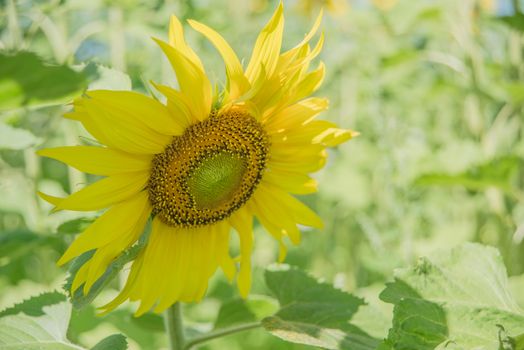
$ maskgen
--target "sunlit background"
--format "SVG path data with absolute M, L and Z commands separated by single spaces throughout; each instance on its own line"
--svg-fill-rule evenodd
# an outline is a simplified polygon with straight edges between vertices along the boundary
M 518 298 L 524 305 L 524 189 L 523 184 L 524 22 L 503 20 L 524 5 L 512 0 L 416 0 L 285 0 L 284 49 L 294 46 L 309 29 L 321 7 L 325 9 L 323 29 L 326 41 L 321 58 L 328 69 L 322 89 L 316 94 L 330 98 L 330 109 L 322 117 L 359 131 L 362 135 L 331 152 L 327 168 L 315 175 L 321 186 L 318 194 L 303 198 L 325 221 L 325 229 L 305 232 L 301 246 L 291 248 L 286 263 L 298 266 L 344 290 L 375 300 L 385 281 L 391 279 L 393 269 L 413 262 L 418 256 L 467 241 L 477 241 L 500 248 Z M 244 60 L 248 58 L 257 34 L 278 3 L 272 0 L 196 0 L 188 1 L 104 0 L 64 0 L 58 1 L 0 0 L 0 49 L 33 51 L 51 63 L 67 64 L 81 69 L 90 62 L 102 64 L 112 70 L 109 78 L 100 75 L 91 84 L 132 89 L 150 94 L 150 80 L 177 86 L 175 75 L 151 37 L 167 38 L 167 27 L 170 14 L 202 21 L 222 34 Z M 81 216 L 77 213 L 65 212 L 49 215 L 50 206 L 37 198 L 36 190 L 63 196 L 94 180 L 53 160 L 37 158 L 34 151 L 42 147 L 88 143 L 90 137 L 77 123 L 60 117 L 70 106 L 8 109 L 0 113 L 0 309 L 42 291 L 61 289 L 67 271 L 54 263 L 74 236 L 66 229 L 56 230 L 62 223 Z M 95 317 L 95 306 L 74 313 L 69 339 L 90 347 L 106 335 L 118 331 L 128 335 L 131 349 L 159 349 L 166 345 L 160 317 L 149 315 L 147 319 L 132 319 L 130 304 L 105 317 Z M 190 321 L 213 322 L 220 301 L 239 296 L 235 288 L 229 285 L 221 273 L 216 273 L 204 302 L 185 308 Z M 311 347 L 287 344 L 259 330 L 208 343 L 201 349 L 306 349 Z M 266 295 L 261 268 L 277 260 L 278 246 L 261 228 L 257 228 L 253 295 Z M 220 88 L 224 81 L 224 65 L 214 48 L 198 34 L 188 28 L 185 36 L 203 59 L 208 74 Z M 390 327 L 388 305 L 377 303 L 374 330 L 379 336 Z M 94 302 L 96 307 L 114 295 L 119 285 L 115 283 Z M 41 84 L 52 86 L 52 79 Z

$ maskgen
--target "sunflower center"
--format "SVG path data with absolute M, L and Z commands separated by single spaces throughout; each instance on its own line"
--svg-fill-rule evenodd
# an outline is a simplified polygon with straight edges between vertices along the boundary
M 210 224 L 227 218 L 247 201 L 260 181 L 266 164 L 269 146 L 267 136 L 259 123 L 246 112 L 234 110 L 219 115 L 215 112 L 206 120 L 188 127 L 182 135 L 174 137 L 172 143 L 166 147 L 164 152 L 154 157 L 148 189 L 150 201 L 153 207 L 153 214 L 160 218 L 166 225 L 188 227 Z

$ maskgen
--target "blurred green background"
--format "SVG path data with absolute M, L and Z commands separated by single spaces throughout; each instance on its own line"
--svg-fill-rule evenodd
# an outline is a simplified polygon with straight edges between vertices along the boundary
M 303 198 L 325 221 L 324 231 L 306 231 L 301 246 L 291 248 L 286 262 L 303 268 L 345 290 L 375 300 L 385 281 L 391 279 L 393 269 L 413 262 L 419 256 L 469 240 L 499 247 L 515 287 L 524 273 L 524 142 L 522 137 L 524 112 L 524 17 L 521 13 L 524 3 L 508 0 L 417 0 L 285 0 L 284 49 L 294 46 L 309 29 L 321 5 L 326 8 L 323 25 L 326 42 L 321 58 L 327 66 L 326 80 L 318 94 L 331 100 L 330 110 L 321 117 L 361 132 L 361 136 L 331 152 L 328 166 L 316 175 L 321 186 L 318 194 Z M 169 15 L 197 19 L 220 32 L 244 60 L 248 58 L 258 33 L 278 3 L 272 0 L 196 0 L 188 1 L 102 0 L 20 1 L 0 0 L 0 50 L 10 52 L 25 50 L 36 53 L 46 61 L 91 72 L 90 87 L 109 86 L 150 93 L 149 80 L 176 85 L 174 74 L 151 37 L 167 38 Z M 61 289 L 67 272 L 54 263 L 75 236 L 60 224 L 86 214 L 63 212 L 49 216 L 50 206 L 37 198 L 36 189 L 59 195 L 81 188 L 85 183 L 95 180 L 52 160 L 36 157 L 35 150 L 45 147 L 80 144 L 90 136 L 76 123 L 60 117 L 70 106 L 21 106 L 24 102 L 0 103 L 0 309 L 43 291 Z M 129 304 L 106 317 L 96 317 L 94 306 L 74 313 L 69 339 L 89 347 L 116 330 L 128 335 L 131 349 L 158 349 L 166 346 L 160 317 L 153 315 L 134 320 Z M 220 273 L 213 278 L 207 297 L 202 303 L 185 307 L 188 322 L 212 323 L 220 304 L 239 295 Z M 286 344 L 258 329 L 205 344 L 202 349 L 305 349 L 310 347 Z M 267 294 L 262 278 L 262 268 L 276 260 L 278 246 L 262 229 L 257 227 L 253 295 Z M 222 87 L 225 68 L 214 48 L 199 35 L 188 28 L 185 36 L 202 58 L 210 78 Z M 59 89 L 61 81 L 74 78 L 62 72 L 49 76 L 33 76 L 30 56 L 24 73 L 30 85 L 48 92 Z M 377 335 L 389 328 L 388 307 L 376 301 Z M 94 302 L 99 306 L 117 293 L 117 281 Z M 5 72 L 7 61 L 0 62 L 0 80 Z M 0 84 L 0 100 L 6 88 Z

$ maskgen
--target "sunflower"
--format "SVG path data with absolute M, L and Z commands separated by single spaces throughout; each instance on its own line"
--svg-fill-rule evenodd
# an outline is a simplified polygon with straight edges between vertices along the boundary
M 71 291 L 81 288 L 87 293 L 113 260 L 136 243 L 143 234 L 147 222 L 151 219 L 151 228 L 145 246 L 133 262 L 125 285 L 117 297 L 102 308 L 108 312 L 128 299 L 140 302 L 136 315 L 149 311 L 161 312 L 176 302 L 199 301 L 204 295 L 210 278 L 219 266 L 231 282 L 236 276 L 239 293 L 246 298 L 251 284 L 251 252 L 253 248 L 253 221 L 255 217 L 280 244 L 280 261 L 286 255 L 285 236 L 294 244 L 300 243 L 299 225 L 322 228 L 321 218 L 292 195 L 314 193 L 318 183 L 308 175 L 324 167 L 327 155 L 326 148 L 348 140 L 355 135 L 353 131 L 340 129 L 334 123 L 314 119 L 329 106 L 325 98 L 309 97 L 320 85 L 324 76 L 324 64 L 308 73 L 309 65 L 322 49 L 323 35 L 312 49 L 309 44 L 321 22 L 320 14 L 312 29 L 298 45 L 280 54 L 284 23 L 282 2 L 258 37 L 250 60 L 245 71 L 233 50 L 218 33 L 201 23 L 190 20 L 189 25 L 208 39 L 223 57 L 228 81 L 223 92 L 215 96 L 200 59 L 185 41 L 181 24 L 175 16 L 170 17 L 169 42 L 156 41 L 175 70 L 180 89 L 153 84 L 166 100 L 164 104 L 150 97 L 131 91 L 90 90 L 73 102 L 74 110 L 65 117 L 80 122 L 103 146 L 71 146 L 40 150 L 39 155 L 61 161 L 84 172 L 104 176 L 104 178 L 64 198 L 39 194 L 59 210 L 94 211 L 109 208 L 80 234 L 57 262 L 61 265 L 86 252 L 93 251 L 93 256 L 76 272 Z M 240 255 L 237 261 L 230 256 L 229 241 L 232 228 L 240 239 Z

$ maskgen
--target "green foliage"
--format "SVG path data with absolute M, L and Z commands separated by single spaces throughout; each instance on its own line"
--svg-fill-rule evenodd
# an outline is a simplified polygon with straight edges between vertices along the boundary
M 55 292 L 50 292 L 28 299 L 5 310 L 0 313 L 0 348 L 7 350 L 84 350 L 86 349 L 68 341 L 67 336 L 71 314 L 71 304 L 66 301 L 65 295 Z M 127 341 L 123 335 L 115 334 L 100 341 L 93 349 L 98 350 L 127 350 Z
M 503 326 L 510 334 L 521 334 L 524 330 L 524 313 L 517 305 L 510 293 L 506 271 L 500 255 L 495 249 L 475 244 L 465 244 L 450 251 L 436 254 L 430 258 L 421 258 L 413 268 L 395 270 L 395 281 L 388 284 L 381 296 L 382 300 L 395 305 L 393 323 L 387 341 L 395 349 L 432 349 L 450 343 L 461 348 L 499 349 L 499 325 Z
M 273 314 L 277 311 L 278 307 L 277 303 L 274 299 L 264 296 L 254 295 L 250 295 L 248 300 L 236 299 L 225 302 L 221 305 L 218 315 L 214 323 L 214 329 L 224 328 L 244 323 L 255 322 Z
M 328 284 L 319 282 L 298 269 L 287 266 L 280 266 L 266 271 L 266 282 L 269 288 L 279 301 L 280 308 L 275 315 L 265 318 L 262 322 L 265 329 L 274 335 L 287 341 L 330 349 L 373 349 L 377 346 L 378 341 L 350 323 L 352 317 L 360 306 L 364 305 L 363 300 L 335 288 Z
M 477 191 L 485 190 L 490 187 L 496 187 L 503 191 L 509 195 L 515 195 L 515 186 L 514 181 L 522 165 L 522 159 L 515 156 L 508 156 L 496 159 L 486 163 L 472 167 L 465 172 L 453 175 L 440 173 L 430 174 L 423 175 L 416 180 L 416 184 L 421 185 L 462 186 L 470 190 Z
M 40 142 L 40 139 L 34 135 L 29 131 L 22 129 L 13 127 L 9 125 L 0 122 L 0 149 L 19 150 L 25 149 L 29 147 L 33 146 Z
M 85 218 L 80 218 L 72 220 L 63 223 L 58 226 L 57 231 L 58 233 L 63 234 L 77 234 L 83 232 L 94 220 L 95 219 Z
M 15 308 L 19 312 L 25 312 L 23 305 L 31 305 L 30 312 L 34 314 L 34 309 L 40 309 L 41 315 L 32 317 L 20 313 L 8 315 L 0 318 L 0 346 L 2 349 L 17 350 L 82 350 L 82 348 L 71 343 L 67 340 L 66 336 L 71 310 L 71 305 L 64 300 L 57 303 L 49 303 L 50 300 L 56 301 L 54 295 L 45 295 L 39 296 L 37 300 L 29 300 Z M 42 303 L 38 308 L 38 305 L 41 301 Z
M 126 350 L 127 348 L 127 342 L 126 337 L 120 334 L 114 334 L 102 340 L 94 346 L 91 350 Z
M 511 16 L 504 16 L 500 18 L 500 20 L 511 28 L 522 33 L 523 31 L 524 33 L 524 14 L 518 12 Z
M 23 313 L 29 316 L 40 316 L 44 314 L 43 307 L 60 303 L 66 301 L 65 295 L 57 292 L 49 292 L 33 297 L 6 309 L 0 312 L 0 317 L 2 317 L 10 315 L 14 315 L 19 313 Z
M 11 108 L 30 106 L 35 107 L 39 107 L 59 104 L 68 102 L 83 91 L 87 85 L 87 81 L 85 76 L 82 72 L 77 72 L 64 65 L 59 66 L 46 64 L 42 59 L 35 54 L 30 52 L 20 52 L 12 54 L 0 53 L 0 110 L 5 110 Z
M 265 285 L 262 267 L 275 260 L 275 243 L 262 230 L 257 230 L 253 264 L 253 292 L 246 301 L 219 273 L 211 280 L 209 291 L 202 303 L 184 305 L 189 338 L 224 333 L 247 326 L 259 329 L 220 338 L 202 347 L 204 350 L 302 350 L 312 348 L 309 344 L 342 348 L 348 345 L 347 337 L 366 332 L 362 344 L 348 347 L 369 349 L 389 334 L 390 340 L 379 345 L 381 350 L 416 344 L 421 348 L 460 349 L 469 348 L 459 341 L 479 341 L 484 334 L 487 348 L 523 350 L 523 332 L 513 327 L 512 313 L 501 306 L 457 305 L 462 300 L 451 286 L 486 280 L 486 276 L 505 276 L 505 271 L 474 274 L 472 269 L 487 270 L 487 264 L 471 259 L 472 270 L 449 277 L 449 267 L 440 279 L 435 267 L 467 265 L 466 262 L 437 261 L 430 253 L 437 250 L 449 252 L 450 248 L 468 240 L 498 247 L 510 277 L 510 286 L 516 301 L 524 309 L 524 221 L 522 155 L 524 149 L 524 38 L 522 37 L 522 15 L 508 6 L 513 1 L 351 1 L 351 9 L 340 16 L 326 11 L 321 30 L 325 33 L 326 43 L 320 58 L 326 65 L 326 78 L 318 96 L 328 96 L 331 108 L 319 117 L 359 131 L 362 136 L 330 152 L 327 170 L 314 175 L 319 180 L 319 194 L 301 198 L 320 214 L 326 225 L 321 232 L 304 232 L 301 246 L 289 250 L 288 263 L 336 285 L 295 276 L 302 273 L 292 269 L 286 272 L 292 282 Z M 79 219 L 66 211 L 49 216 L 49 206 L 35 196 L 36 190 L 64 195 L 97 178 L 35 156 L 35 147 L 98 143 L 75 121 L 61 119 L 72 108 L 68 103 L 85 89 L 131 90 L 156 95 L 149 91 L 149 79 L 177 88 L 176 78 L 150 36 L 166 39 L 169 16 L 174 13 L 182 19 L 193 18 L 216 28 L 231 44 L 245 67 L 258 32 L 278 1 L 0 1 L 0 310 L 29 295 L 61 287 L 65 270 L 54 264 L 75 236 L 91 219 Z M 119 257 L 86 297 L 81 293 L 81 287 L 72 298 L 75 307 L 64 344 L 92 348 L 103 338 L 119 331 L 127 336 L 130 346 L 146 350 L 166 348 L 162 317 L 151 313 L 135 318 L 132 315 L 135 305 L 127 303 L 103 318 L 96 315 L 97 295 L 100 302 L 109 300 L 121 286 L 116 276 L 128 258 Z M 35 301 L 6 309 L 0 319 L 32 327 L 62 295 L 35 297 Z M 210 43 L 185 25 L 185 36 L 202 59 L 214 86 L 225 83 L 223 62 Z M 302 0 L 285 3 L 286 22 L 283 47 L 290 48 L 301 40 L 311 25 L 312 13 L 302 13 Z M 391 280 L 394 267 L 410 265 L 419 256 L 431 256 L 416 265 L 429 273 L 411 272 L 387 287 L 383 295 L 391 299 L 389 304 L 377 300 L 385 281 Z M 312 295 L 308 301 L 292 286 L 304 283 L 306 295 L 346 294 L 319 311 Z M 336 310 L 340 320 L 345 319 L 350 322 L 343 325 L 330 318 L 333 304 L 346 310 Z M 81 257 L 71 267 L 70 277 L 93 253 Z M 120 335 L 108 339 L 110 346 L 121 346 Z M 501 266 L 500 258 L 487 253 L 486 260 Z M 484 296 L 485 285 L 466 288 Z M 290 293 L 286 296 L 272 291 L 277 287 Z M 41 307 L 38 298 L 48 299 L 50 304 Z M 474 321 L 468 312 L 480 310 Z M 465 339 L 463 328 L 474 333 Z M 309 309 L 322 321 L 310 318 Z M 267 325 L 281 339 L 263 328 Z M 350 291 L 361 300 L 339 290 Z

